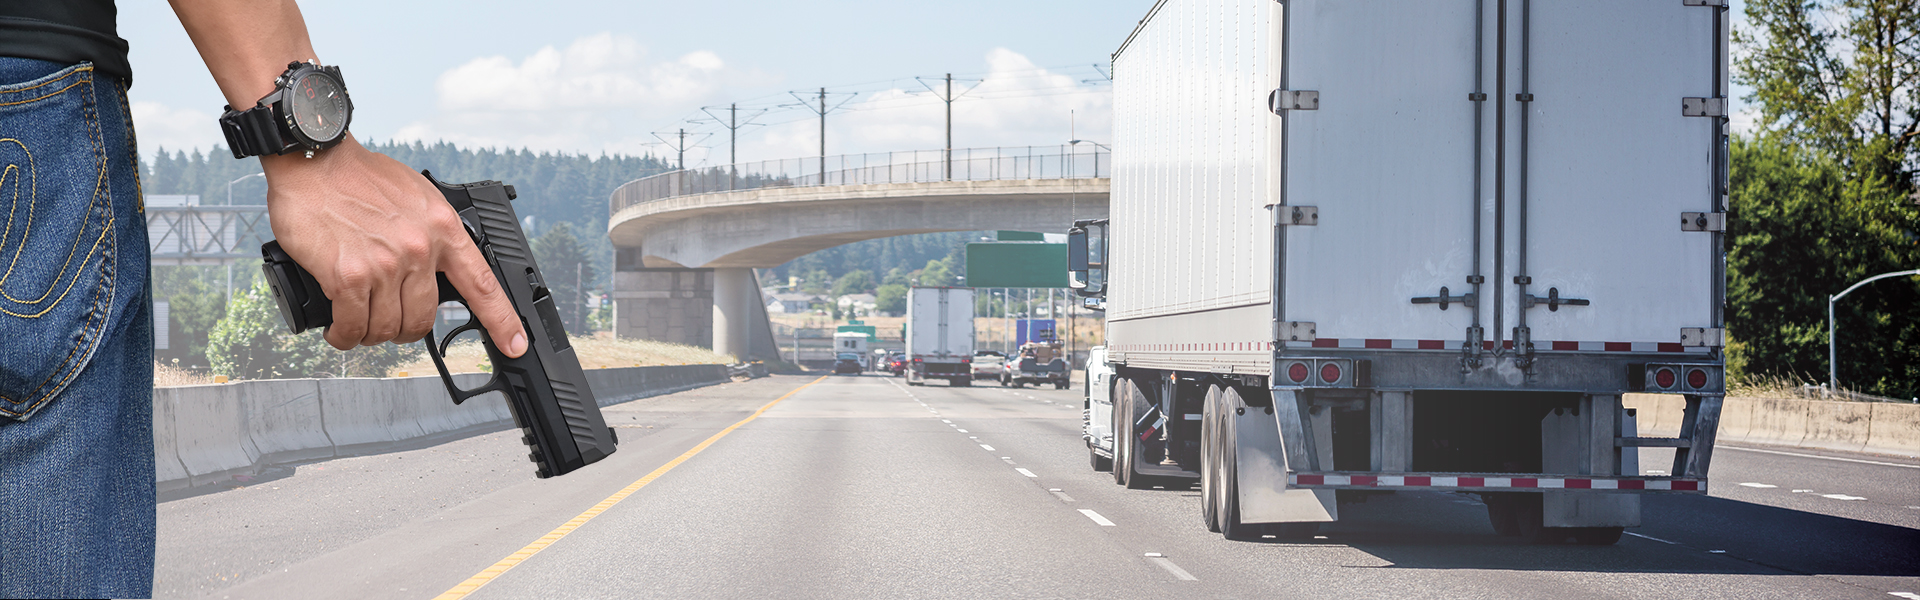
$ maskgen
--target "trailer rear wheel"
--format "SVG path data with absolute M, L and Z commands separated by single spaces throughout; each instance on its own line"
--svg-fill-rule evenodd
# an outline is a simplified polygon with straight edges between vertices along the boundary
M 1582 528 L 1571 528 L 1573 536 L 1577 544 L 1586 545 L 1606 546 L 1616 544 L 1624 533 L 1624 527 L 1584 527 Z
M 1222 460 L 1220 454 L 1221 418 L 1219 406 L 1219 386 L 1210 386 L 1206 394 L 1203 407 L 1201 440 L 1202 448 L 1201 482 L 1203 520 L 1209 532 L 1221 533 L 1220 508 L 1223 496 L 1219 492 L 1224 476 L 1221 472 Z
M 1486 506 L 1490 523 L 1496 534 L 1505 537 L 1513 537 L 1521 534 L 1518 530 L 1516 509 L 1513 502 L 1508 494 L 1491 493 L 1482 495 L 1483 502 Z
M 1212 472 L 1216 479 L 1216 519 L 1219 531 L 1226 539 L 1239 541 L 1259 539 L 1263 535 L 1275 535 L 1285 539 L 1306 537 L 1317 531 L 1318 523 L 1242 524 L 1238 497 L 1237 446 L 1235 441 L 1237 434 L 1232 408 L 1242 404 L 1239 393 L 1231 387 L 1214 386 L 1209 388 L 1205 410 L 1215 414 L 1214 419 L 1202 421 L 1213 424 L 1216 433 L 1210 437 L 1203 434 L 1203 445 L 1210 442 L 1216 449 L 1208 453 L 1203 447 L 1203 455 L 1213 457 L 1217 466 L 1211 469 L 1203 468 L 1203 473 Z
M 952 380 L 952 386 L 961 387 L 971 387 L 972 378 L 959 378 Z

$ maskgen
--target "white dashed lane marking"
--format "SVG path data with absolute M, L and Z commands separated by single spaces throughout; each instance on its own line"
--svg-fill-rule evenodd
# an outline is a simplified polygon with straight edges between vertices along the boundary
M 1053 488 L 1048 491 L 1065 502 L 1074 502 L 1074 499 L 1065 493 L 1061 489 Z
M 1105 527 L 1112 527 L 1117 525 L 1093 510 L 1089 509 L 1080 509 L 1078 511 L 1099 525 Z
M 1910 600 L 1920 600 L 1920 594 L 1905 592 L 1889 592 L 1889 595 Z
M 1851 501 L 1866 500 L 1866 497 L 1853 496 L 1845 494 L 1823 494 L 1822 497 L 1832 499 L 1846 501 Z
M 1175 564 L 1169 559 L 1165 558 L 1162 554 L 1154 552 L 1150 552 L 1145 555 L 1149 561 L 1154 563 L 1175 576 L 1178 580 L 1187 581 L 1197 581 L 1197 578 Z
M 980 444 L 980 447 L 988 451 L 992 451 L 995 449 L 991 446 L 986 444 Z
M 1021 474 L 1027 477 L 1032 478 L 1037 478 L 1037 475 L 1027 469 L 1023 468 L 1016 468 L 1015 470 Z
M 1775 488 L 1779 486 L 1769 484 L 1748 482 L 1739 483 L 1740 486 L 1752 488 Z

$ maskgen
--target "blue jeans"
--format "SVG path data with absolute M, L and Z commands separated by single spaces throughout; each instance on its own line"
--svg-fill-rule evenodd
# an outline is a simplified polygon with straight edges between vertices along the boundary
M 0 597 L 147 597 L 151 595 L 155 528 L 154 453 L 152 431 L 153 334 L 147 237 L 140 195 L 136 148 L 124 87 L 118 80 L 95 73 L 90 64 L 64 65 L 28 59 L 0 58 L 0 208 L 8 209 L 0 226 Z

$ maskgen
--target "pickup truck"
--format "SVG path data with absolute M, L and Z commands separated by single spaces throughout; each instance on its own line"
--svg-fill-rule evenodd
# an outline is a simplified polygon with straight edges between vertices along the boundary
M 1006 358 L 995 354 L 981 354 L 977 353 L 973 360 L 972 367 L 972 377 L 977 380 L 1000 380 L 1007 370 Z
M 1021 357 L 1017 362 L 1009 362 L 1001 379 L 1002 384 L 1018 388 L 1029 384 L 1037 386 L 1050 383 L 1057 389 L 1066 389 L 1069 385 L 1069 373 L 1066 361 L 1058 356 L 1046 361 L 1030 355 Z

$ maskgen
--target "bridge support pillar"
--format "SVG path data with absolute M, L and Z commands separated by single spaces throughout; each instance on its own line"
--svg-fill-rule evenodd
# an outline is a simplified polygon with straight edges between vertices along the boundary
M 751 359 L 753 353 L 750 344 L 752 333 L 757 329 L 765 330 L 766 326 L 755 322 L 765 320 L 761 313 L 765 307 L 758 305 L 760 295 L 755 276 L 750 268 L 718 268 L 713 270 L 714 275 L 712 321 L 713 325 L 712 348 L 716 353 L 731 355 L 742 361 Z

